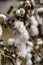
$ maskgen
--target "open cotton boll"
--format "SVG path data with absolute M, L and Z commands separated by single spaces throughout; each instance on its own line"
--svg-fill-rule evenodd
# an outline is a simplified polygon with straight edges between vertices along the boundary
M 22 61 L 23 60 L 17 59 L 15 63 L 15 65 L 21 65 Z
M 26 64 L 27 65 L 32 65 L 32 60 L 31 59 L 27 59 Z
M 43 7 L 37 9 L 37 13 L 39 13 L 43 12 Z
M 6 20 L 7 18 L 4 14 L 0 14 L 0 21 Z
M 30 30 L 30 35 L 33 36 L 38 36 L 39 32 L 38 28 L 34 25 L 31 25 Z
M 0 24 L 0 38 L 2 35 L 2 26 Z
M 38 38 L 37 41 L 37 45 L 42 45 L 43 43 L 43 42 L 41 38 Z
M 35 17 L 36 16 L 31 16 L 31 21 L 29 22 L 33 25 L 38 26 L 38 23 Z
M 26 58 L 29 59 L 33 58 L 32 57 L 32 54 L 31 53 L 27 53 L 27 54 Z
M 31 5 L 29 1 L 30 0 L 26 0 L 26 4 L 28 4 L 31 8 Z
M 23 16 L 25 13 L 25 9 L 24 8 L 20 8 L 20 12 Z
M 14 38 L 9 38 L 8 41 L 8 45 L 12 46 L 14 43 Z
M 27 48 L 27 52 L 29 52 L 29 53 L 33 51 L 33 48 L 29 46 Z
M 24 59 L 26 57 L 27 53 L 26 45 L 24 43 L 22 44 L 17 45 L 17 47 L 19 51 L 17 52 L 19 52 L 19 56 L 23 57 Z
M 29 38 L 30 40 L 30 38 L 29 34 L 24 25 L 23 22 L 17 21 L 14 22 L 15 29 L 17 29 L 15 35 L 14 33 L 15 37 L 15 42 L 16 44 L 21 43 L 26 43 Z M 18 31 L 17 32 L 17 30 L 18 30 Z
M 21 16 L 19 8 L 17 11 L 16 9 L 16 14 L 17 16 Z
M 33 47 L 33 43 L 31 41 L 27 41 L 27 44 L 32 47 Z

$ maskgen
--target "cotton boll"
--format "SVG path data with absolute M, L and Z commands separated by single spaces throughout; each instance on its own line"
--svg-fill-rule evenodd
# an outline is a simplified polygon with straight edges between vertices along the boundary
M 0 38 L 2 35 L 3 30 L 2 32 L 2 26 L 0 24 Z
M 0 21 L 6 20 L 7 18 L 4 14 L 0 14 Z
M 37 9 L 37 13 L 39 13 L 43 12 L 43 7 Z
M 26 57 L 27 53 L 26 45 L 24 43 L 22 44 L 17 45 L 17 47 L 19 51 L 19 56 L 23 57 L 24 59 Z
M 26 4 L 28 4 L 31 8 L 31 5 L 29 1 L 30 0 L 26 0 Z
M 13 55 L 11 56 L 15 58 L 15 54 L 11 54 Z
M 14 43 L 14 38 L 9 38 L 8 41 L 8 45 L 12 46 Z
M 43 42 L 41 38 L 38 38 L 37 41 L 37 45 L 42 45 L 43 43 Z
M 32 36 L 38 36 L 39 32 L 37 27 L 35 25 L 31 25 L 30 30 L 31 37 Z
M 26 58 L 29 59 L 33 58 L 32 57 L 32 54 L 31 53 L 27 53 L 27 54 Z
M 17 17 L 18 16 L 22 16 L 20 15 L 20 11 L 19 8 L 16 12 Z
M 30 59 L 28 59 L 26 63 L 26 65 L 32 65 L 32 60 Z
M 27 48 L 27 52 L 29 52 L 29 53 L 33 51 L 33 48 L 29 46 Z
M 38 26 L 38 23 L 34 15 L 33 17 L 32 15 L 30 23 L 33 25 Z
M 37 50 L 41 47 L 38 45 L 34 47 L 36 48 L 35 49 Z
M 20 8 L 20 12 L 23 16 L 25 13 L 25 9 L 24 8 Z
M 30 40 L 30 38 L 29 34 L 24 25 L 23 22 L 17 21 L 15 21 L 14 24 L 15 30 L 16 28 L 16 33 L 14 34 L 15 36 L 15 42 L 16 44 L 21 43 L 26 43 L 29 38 Z
M 31 41 L 27 41 L 27 44 L 32 47 L 33 47 L 33 43 Z
M 23 60 L 17 59 L 15 63 L 15 65 L 21 65 L 22 61 Z
M 20 5 L 23 5 L 24 2 L 22 1 L 21 0 Z

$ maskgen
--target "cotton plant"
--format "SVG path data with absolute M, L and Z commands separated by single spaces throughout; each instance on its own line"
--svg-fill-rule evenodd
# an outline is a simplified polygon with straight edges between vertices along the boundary
M 32 2 L 34 6 L 34 7 L 33 8 L 30 2 L 27 0 L 24 2 L 22 2 L 20 7 L 16 10 L 14 14 L 10 19 L 9 21 L 9 17 L 4 16 L 6 15 L 1 14 L 0 19 L 3 18 L 1 21 L 4 20 L 4 24 L 6 24 L 9 29 L 10 27 L 11 31 L 11 32 L 14 37 L 15 38 L 10 38 L 7 40 L 8 44 L 8 46 L 11 50 L 12 47 L 14 50 L 13 52 L 13 49 L 11 53 L 10 49 L 9 51 L 7 47 L 4 47 L 3 49 L 5 53 L 6 51 L 7 55 L 7 56 L 11 56 L 9 57 L 11 61 L 12 62 L 13 62 L 13 65 L 21 65 L 23 62 L 24 64 L 23 60 L 27 60 L 25 62 L 26 65 L 35 65 L 36 64 L 37 65 L 38 62 L 39 64 L 42 60 L 43 59 L 41 54 L 39 50 L 40 50 L 41 47 L 42 49 L 43 43 L 43 39 L 40 37 L 42 33 L 43 36 L 43 29 L 42 18 L 41 20 L 38 14 L 37 16 L 37 12 L 35 15 L 34 11 L 35 12 L 34 8 L 35 6 L 34 1 L 35 0 L 32 0 Z M 2 28 L 0 24 L 0 31 L 2 31 Z M 0 38 L 2 36 L 2 32 L 0 32 Z M 33 14 L 31 15 L 30 13 L 30 15 L 27 13 L 31 12 Z M 40 31 L 41 29 L 41 33 L 39 36 Z M 40 29 L 39 31 L 39 27 L 41 25 Z M 38 12 L 40 9 L 37 11 Z M 32 8 L 31 10 L 31 6 Z M 13 61 L 12 60 L 13 58 Z

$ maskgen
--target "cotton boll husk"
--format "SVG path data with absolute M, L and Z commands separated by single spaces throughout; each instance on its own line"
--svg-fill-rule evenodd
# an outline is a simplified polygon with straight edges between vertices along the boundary
M 27 53 L 27 54 L 26 58 L 29 59 L 33 58 L 32 57 L 32 54 L 31 53 Z
M 32 36 L 38 36 L 39 32 L 38 28 L 34 25 L 31 25 L 30 30 L 31 37 Z
M 38 23 L 35 17 L 36 16 L 31 16 L 31 21 L 29 22 L 33 25 L 38 26 Z
M 37 41 L 37 45 L 42 45 L 43 43 L 43 42 L 41 38 L 38 38 Z
M 26 43 L 28 39 L 30 39 L 30 37 L 28 31 L 26 29 L 23 23 L 23 22 L 20 22 L 20 21 L 15 21 L 15 22 L 14 24 L 16 29 L 17 29 L 15 34 L 14 34 L 15 35 L 15 42 L 17 45 L 18 43 Z M 17 31 L 17 30 L 19 30 Z M 19 32 L 18 32 L 19 31 Z
M 17 59 L 15 63 L 15 65 L 21 65 L 22 61 L 23 60 Z
M 9 38 L 8 41 L 8 45 L 12 46 L 14 43 L 14 38 Z
M 32 47 L 33 47 L 33 42 L 29 41 L 27 41 L 27 44 Z
M 0 24 L 0 38 L 2 35 L 3 30 L 2 32 L 2 26 Z
M 20 12 L 23 16 L 25 13 L 25 9 L 24 8 L 20 8 Z
M 32 60 L 31 59 L 27 59 L 26 64 L 27 65 L 32 65 Z

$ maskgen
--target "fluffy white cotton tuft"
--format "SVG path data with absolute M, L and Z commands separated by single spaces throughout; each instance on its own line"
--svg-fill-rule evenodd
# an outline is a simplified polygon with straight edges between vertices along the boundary
M 0 24 L 0 38 L 2 35 L 2 26 Z
M 30 23 L 33 25 L 38 26 L 38 23 L 34 15 L 33 17 L 32 15 Z
M 38 28 L 34 25 L 31 25 L 30 30 L 31 37 L 32 36 L 38 36 L 39 32 Z
M 8 45 L 11 45 L 11 47 L 14 43 L 14 38 L 9 38 L 8 41 Z
M 26 63 L 26 65 L 32 65 L 32 60 L 30 59 L 28 59 Z
M 36 43 L 38 44 L 36 45 L 42 45 L 43 43 L 42 39 L 40 38 L 38 38 Z
M 15 63 L 15 65 L 21 65 L 22 61 L 23 60 L 17 59 Z
M 15 29 L 16 33 L 14 34 L 15 36 L 15 42 L 16 44 L 20 43 L 23 44 L 21 43 L 26 43 L 29 38 L 30 38 L 29 34 L 24 25 L 23 22 L 17 21 L 15 21 L 14 24 L 14 26 L 16 30 Z
M 27 44 L 32 47 L 33 47 L 33 42 L 29 41 L 27 41 Z

